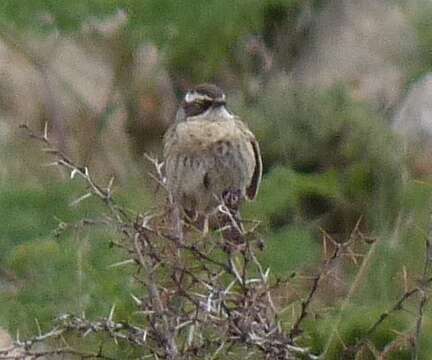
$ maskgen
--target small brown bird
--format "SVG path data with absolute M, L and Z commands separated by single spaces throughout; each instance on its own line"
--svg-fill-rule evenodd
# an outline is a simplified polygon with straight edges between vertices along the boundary
M 201 84 L 188 91 L 177 112 L 176 121 L 167 131 L 164 138 L 164 152 L 167 186 L 173 198 L 174 203 L 185 211 L 192 218 L 202 216 L 206 219 L 215 212 L 219 205 L 223 202 L 235 214 L 243 199 L 254 199 L 257 195 L 262 173 L 262 162 L 259 147 L 254 135 L 240 119 L 229 112 L 226 107 L 226 96 L 220 88 L 212 84 Z

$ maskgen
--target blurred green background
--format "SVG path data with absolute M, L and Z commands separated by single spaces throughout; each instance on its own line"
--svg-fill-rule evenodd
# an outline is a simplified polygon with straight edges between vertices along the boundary
M 293 279 L 277 291 L 278 306 L 296 308 L 310 285 L 306 278 L 315 273 L 326 255 L 323 234 L 339 242 L 347 240 L 360 218 L 360 232 L 378 240 L 370 247 L 359 245 L 352 251 L 365 255 L 372 248 L 363 282 L 341 314 L 341 307 L 360 265 L 347 258 L 334 264 L 334 274 L 324 283 L 312 308 L 304 343 L 318 353 L 323 350 L 338 316 L 342 317 L 335 341 L 327 357 L 338 360 L 344 345 L 351 344 L 410 286 L 416 286 L 423 264 L 424 245 L 429 225 L 430 199 L 429 128 L 414 115 L 407 119 L 417 131 L 395 128 L 393 119 L 400 113 L 411 90 L 432 70 L 432 5 L 427 1 L 355 0 L 186 0 L 73 0 L 1 0 L 0 13 L 0 326 L 14 334 L 29 335 L 38 330 L 34 318 L 46 329 L 53 318 L 63 312 L 85 313 L 89 316 L 107 315 L 114 301 L 119 319 L 133 319 L 131 294 L 136 290 L 127 267 L 110 268 L 123 257 L 109 246 L 113 234 L 99 226 L 70 229 L 58 238 L 55 231 L 59 224 L 104 215 L 96 200 L 88 199 L 73 207 L 71 203 L 86 192 L 85 185 L 52 167 L 43 166 L 51 160 L 17 128 L 22 123 L 41 131 L 48 120 L 50 137 L 79 164 L 88 166 L 102 184 L 115 175 L 115 193 L 127 207 L 138 212 L 154 205 L 154 184 L 147 174 L 152 168 L 143 158 L 144 151 L 160 156 L 161 136 L 174 119 L 177 104 L 188 87 L 199 82 L 215 82 L 226 90 L 230 108 L 247 122 L 261 143 L 265 172 L 258 200 L 246 206 L 245 217 L 262 220 L 261 230 L 267 247 L 260 256 L 276 277 Z M 409 359 L 415 317 L 400 311 L 381 326 L 361 359 L 375 359 L 373 352 L 388 351 L 388 359 Z M 420 355 L 423 360 L 432 357 L 430 309 L 426 312 Z M 428 103 L 413 104 L 416 109 L 428 108 Z M 292 319 L 290 313 L 285 321 L 288 329 Z M 422 140 L 426 145 L 420 148 L 415 145 Z

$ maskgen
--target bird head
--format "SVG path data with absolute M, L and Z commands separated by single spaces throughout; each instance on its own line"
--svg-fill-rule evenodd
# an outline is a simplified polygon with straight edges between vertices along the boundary
M 226 101 L 226 96 L 222 89 L 213 84 L 200 84 L 189 90 L 186 94 L 181 104 L 177 114 L 177 121 L 181 121 L 187 118 L 203 115 L 207 112 L 217 109 L 225 109 Z

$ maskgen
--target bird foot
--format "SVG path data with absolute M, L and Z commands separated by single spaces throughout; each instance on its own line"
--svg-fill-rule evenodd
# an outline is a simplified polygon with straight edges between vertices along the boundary
M 224 204 L 230 209 L 236 210 L 239 208 L 240 202 L 242 198 L 242 193 L 240 189 L 231 189 L 223 192 L 222 197 Z

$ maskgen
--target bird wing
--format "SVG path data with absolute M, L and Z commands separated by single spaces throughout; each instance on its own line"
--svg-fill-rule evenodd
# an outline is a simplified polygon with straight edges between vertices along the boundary
M 255 199 L 258 192 L 261 181 L 262 175 L 262 159 L 259 145 L 253 133 L 249 129 L 246 124 L 239 119 L 236 119 L 237 125 L 242 131 L 246 136 L 251 144 L 253 149 L 255 161 L 255 166 L 251 180 L 249 185 L 246 190 L 246 195 L 249 200 Z
M 254 151 L 255 161 L 256 163 L 253 175 L 250 184 L 246 190 L 246 194 L 248 199 L 252 200 L 256 197 L 261 182 L 262 172 L 262 159 L 261 157 L 259 145 L 255 138 L 251 141 L 251 143 Z

